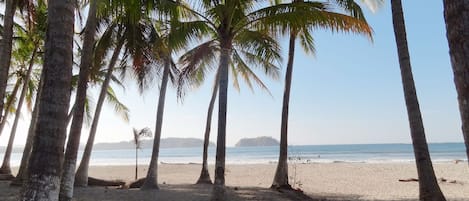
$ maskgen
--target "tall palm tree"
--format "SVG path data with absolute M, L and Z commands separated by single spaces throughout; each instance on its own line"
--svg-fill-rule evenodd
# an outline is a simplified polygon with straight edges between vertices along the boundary
M 91 126 L 89 135 L 81 161 L 75 176 L 75 181 L 74 185 L 79 186 L 87 186 L 88 180 L 88 174 L 89 162 L 91 158 L 91 154 L 98 125 L 101 111 L 105 99 L 110 92 L 109 87 L 113 72 L 124 42 L 121 38 L 117 38 L 118 40 L 117 44 L 114 50 L 110 60 L 104 80 L 101 86 L 101 90 L 98 99 L 96 107 L 95 112 Z
M 63 158 L 63 149 L 65 141 L 66 131 L 66 126 L 65 121 L 70 100 L 71 81 L 73 57 L 74 3 L 70 1 L 49 0 L 48 3 L 47 31 L 45 43 L 44 74 L 44 81 L 39 108 L 38 119 L 33 148 L 28 166 L 28 178 L 21 192 L 21 200 L 25 201 L 44 200 L 57 201 L 60 187 L 60 180 Z
M 149 9 L 154 7 L 151 1 L 146 7 L 142 6 L 143 1 L 114 1 L 109 5 L 104 6 L 102 11 L 106 19 L 100 19 L 107 28 L 102 35 L 96 47 L 95 54 L 95 60 L 98 61 L 106 56 L 106 52 L 116 44 L 109 64 L 105 78 L 102 85 L 89 136 L 84 152 L 82 160 L 77 171 L 75 185 L 82 186 L 86 186 L 88 179 L 88 168 L 101 110 L 105 97 L 116 103 L 116 98 L 109 86 L 111 80 L 117 81 L 112 76 L 117 60 L 118 61 L 121 49 L 124 49 L 120 66 L 122 67 L 122 74 L 125 75 L 127 63 L 126 60 L 128 59 L 133 61 L 131 65 L 136 69 L 141 69 L 143 65 L 147 65 L 148 57 L 150 49 L 146 40 L 147 36 L 146 30 L 149 28 L 147 18 Z M 117 104 L 115 108 L 124 112 L 128 109 L 121 104 Z M 143 8 L 141 10 L 135 8 Z M 99 66 L 101 64 L 94 64 Z
M 399 59 L 404 94 L 409 121 L 412 141 L 419 180 L 419 196 L 420 200 L 431 201 L 439 201 L 446 200 L 438 185 L 433 168 L 429 152 L 419 105 L 412 73 L 409 53 L 408 49 L 404 17 L 402 9 L 402 5 L 400 0 L 391 0 L 393 24 Z
M 152 41 L 153 47 L 154 61 L 153 61 L 157 68 L 162 68 L 163 72 L 161 80 L 159 96 L 157 105 L 157 109 L 154 139 L 151 158 L 145 181 L 141 187 L 141 190 L 158 189 L 158 164 L 159 152 L 163 121 L 163 117 L 167 85 L 170 77 L 174 83 L 174 75 L 178 71 L 175 63 L 172 58 L 172 56 L 177 50 L 185 47 L 188 43 L 192 30 L 187 28 L 188 23 L 182 23 L 177 22 L 177 14 L 175 12 L 165 16 L 171 18 L 167 21 L 157 21 L 152 32 L 150 40 Z M 144 73 L 148 74 L 149 70 L 144 69 L 136 69 L 137 73 L 139 76 L 140 83 L 145 82 Z M 144 66 L 148 68 L 152 66 Z M 144 86 L 144 84 L 140 84 L 140 86 Z
M 5 94 L 7 84 L 8 76 L 8 72 L 10 67 L 12 47 L 13 35 L 13 26 L 14 22 L 13 21 L 16 9 L 16 0 L 5 0 L 5 14 L 3 19 L 2 40 L 0 40 L 0 58 L 2 58 L 0 61 L 0 111 L 3 111 L 4 107 L 4 101 L 3 101 Z
M 60 201 L 70 201 L 73 196 L 73 190 L 76 167 L 77 156 L 84 116 L 84 112 L 85 108 L 89 74 L 93 59 L 93 48 L 95 41 L 97 22 L 97 0 L 90 0 L 88 15 L 85 27 L 82 52 L 80 66 L 79 77 L 77 89 L 73 114 L 73 118 L 68 139 L 66 152 L 65 153 L 65 158 L 61 183 L 60 196 Z
M 469 82 L 467 76 L 469 73 L 469 64 L 467 58 L 469 58 L 469 50 L 465 46 L 467 47 L 468 41 L 469 24 L 468 20 L 469 12 L 469 2 L 465 1 L 452 1 L 444 0 L 444 13 L 447 31 L 447 36 L 450 52 L 452 67 L 454 74 L 454 80 L 458 96 L 459 107 L 462 123 L 462 130 L 465 142 L 467 156 L 469 159 Z
M 181 56 L 180 61 L 182 68 L 178 84 L 178 96 L 182 97 L 186 91 L 185 87 L 189 87 L 193 88 L 198 87 L 202 84 L 205 79 L 207 73 L 213 68 L 213 64 L 217 63 L 215 55 L 219 54 L 218 47 L 212 43 L 202 43 L 202 44 L 194 48 Z M 212 117 L 214 107 L 217 96 L 219 81 L 219 68 L 215 75 L 212 92 L 208 108 L 204 136 L 202 167 L 199 178 L 196 183 L 199 184 L 212 184 L 208 170 L 208 165 L 207 161 L 208 155 L 208 149 Z M 238 79 L 241 77 L 252 91 L 253 89 L 253 83 L 270 94 L 271 94 L 267 87 L 257 75 L 253 72 L 254 66 L 248 66 L 249 63 L 242 61 L 240 57 L 236 56 L 234 64 L 231 66 L 233 81 L 234 79 L 233 85 L 235 89 L 240 90 Z M 266 60 L 264 60 L 254 54 L 250 54 L 252 61 L 256 60 L 259 62 L 264 63 L 264 73 L 269 77 L 275 80 L 279 78 L 279 68 L 275 65 Z M 278 51 L 273 49 L 278 48 L 276 45 L 270 51 Z M 240 53 L 246 50 L 237 48 Z M 267 43 L 263 44 L 259 43 L 258 45 L 264 45 L 269 46 Z M 235 43 L 242 42 L 240 41 L 235 41 Z M 279 56 L 277 60 L 281 60 Z M 235 65 L 239 63 L 243 65 Z
M 276 41 L 272 38 L 266 30 L 281 25 L 286 26 L 290 24 L 302 24 L 308 22 L 308 19 L 314 14 L 312 8 L 308 5 L 304 5 L 284 4 L 262 8 L 256 10 L 256 5 L 260 5 L 261 1 L 207 1 L 195 3 L 193 11 L 195 15 L 199 16 L 201 24 L 209 30 L 211 41 L 205 43 L 206 46 L 212 46 L 216 48 L 218 53 L 219 89 L 218 133 L 217 138 L 217 149 L 215 169 L 215 185 L 213 193 L 212 200 L 221 200 L 224 196 L 224 188 L 225 180 L 224 176 L 225 164 L 226 126 L 228 72 L 229 66 L 242 66 L 247 67 L 247 63 L 253 63 L 264 68 L 274 65 L 270 62 L 277 61 L 280 57 Z M 247 72 L 250 68 L 244 68 Z M 237 48 L 243 51 L 236 51 Z
M 38 115 L 40 95 L 42 90 L 42 84 L 44 79 L 43 72 L 43 68 L 41 71 L 39 82 L 37 87 L 35 102 L 33 107 L 33 111 L 31 115 L 31 121 L 29 126 L 28 133 L 21 160 L 20 166 L 18 170 L 18 172 L 16 176 L 11 183 L 11 185 L 17 186 L 21 186 L 26 179 L 28 178 L 27 175 L 27 170 L 29 159 L 31 153 L 33 142 L 36 126 Z
M 295 50 L 297 38 L 299 39 L 302 47 L 305 52 L 315 54 L 314 40 L 312 34 L 313 29 L 321 28 L 336 31 L 350 32 L 362 34 L 371 38 L 371 29 L 367 24 L 359 5 L 352 0 L 342 0 L 334 1 L 338 6 L 335 8 L 329 8 L 323 3 L 315 1 L 293 0 L 293 4 L 310 4 L 315 6 L 317 15 L 315 20 L 310 23 L 297 26 L 291 25 L 288 30 L 282 27 L 282 32 L 289 36 L 289 40 L 288 59 L 285 78 L 285 85 L 283 97 L 280 136 L 280 145 L 279 158 L 273 182 L 271 188 L 282 188 L 291 189 L 288 179 L 288 164 L 287 160 L 288 156 L 288 145 L 287 141 L 288 135 L 288 118 L 291 86 L 293 70 Z
M 20 94 L 13 124 L 11 129 L 8 143 L 6 151 L 4 157 L 2 165 L 0 168 L 0 174 L 11 174 L 10 159 L 13 147 L 13 144 L 20 115 L 21 115 L 21 109 L 29 88 L 30 88 L 30 80 L 37 55 L 39 48 L 39 42 L 35 41 L 33 46 L 31 50 L 31 54 L 26 72 L 22 72 L 19 78 L 23 83 L 22 90 Z M 24 50 L 29 48 L 26 48 L 23 46 Z

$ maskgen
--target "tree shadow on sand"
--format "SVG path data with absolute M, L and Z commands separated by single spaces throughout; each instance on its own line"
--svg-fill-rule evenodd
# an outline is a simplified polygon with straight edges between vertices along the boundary
M 159 190 L 147 191 L 142 191 L 138 189 L 120 189 L 113 187 L 87 187 L 83 188 L 79 187 L 75 188 L 74 197 L 73 201 L 152 201 L 156 200 L 161 201 L 209 201 L 212 191 L 212 185 L 175 184 L 161 184 Z M 356 200 L 360 200 L 360 196 L 356 195 L 346 195 L 336 194 L 316 196 L 317 195 L 307 195 L 299 191 L 273 190 L 268 188 L 252 187 L 240 187 L 228 186 L 226 189 L 227 200 L 232 201 L 303 201 Z M 18 199 L 20 187 L 11 187 L 7 181 L 0 181 L 0 200 L 5 201 L 15 201 Z

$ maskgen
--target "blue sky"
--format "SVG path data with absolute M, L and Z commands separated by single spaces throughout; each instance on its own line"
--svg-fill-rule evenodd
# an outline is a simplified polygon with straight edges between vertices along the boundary
M 374 30 L 373 42 L 364 37 L 351 34 L 332 33 L 328 31 L 319 30 L 314 33 L 317 52 L 315 56 L 303 54 L 299 46 L 295 60 L 290 106 L 289 144 L 345 144 L 368 143 L 410 143 L 410 137 L 395 44 L 389 0 L 376 14 L 366 10 L 367 20 Z M 442 1 L 425 1 L 425 7 L 421 1 L 403 1 L 403 3 L 412 65 L 428 142 L 462 142 L 462 137 L 456 95 L 449 58 L 443 15 Z M 239 93 L 233 88 L 229 88 L 227 142 L 228 146 L 232 146 L 242 137 L 271 136 L 279 140 L 284 70 L 280 80 L 275 81 L 266 80 L 273 97 L 258 89 L 253 92 L 242 85 Z M 132 139 L 132 128 L 150 127 L 154 131 L 158 90 L 157 84 L 140 97 L 133 82 L 128 82 L 125 92 L 119 90 L 118 94 L 123 102 L 127 104 L 131 110 L 130 123 L 125 123 L 114 114 L 111 106 L 105 106 L 98 131 L 96 142 L 112 142 Z M 189 93 L 184 99 L 183 103 L 177 101 L 174 87 L 168 90 L 162 137 L 189 137 L 202 138 L 211 88 L 212 80 L 208 80 L 202 87 Z M 29 114 L 24 113 L 24 119 L 21 123 L 15 144 L 24 144 Z M 216 114 L 215 112 L 211 136 L 211 141 L 216 141 Z M 84 128 L 82 142 L 86 142 L 88 129 Z M 6 135 L 1 135 L 0 145 L 6 144 Z M 284 48 L 287 41 L 282 39 Z M 96 89 L 92 92 L 97 97 Z

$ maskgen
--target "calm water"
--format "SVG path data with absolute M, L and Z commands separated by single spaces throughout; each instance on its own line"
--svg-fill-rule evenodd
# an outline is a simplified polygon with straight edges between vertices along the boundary
M 386 163 L 413 162 L 413 157 L 412 146 L 409 144 L 363 144 L 361 145 L 319 145 L 289 146 L 289 157 L 292 162 L 326 163 L 345 162 L 372 163 Z M 226 162 L 230 164 L 269 163 L 274 163 L 278 158 L 278 146 L 273 147 L 244 147 L 240 148 L 232 147 L 227 147 Z M 130 165 L 135 164 L 135 149 L 123 149 L 121 150 L 95 150 L 92 156 L 91 165 Z M 457 160 L 466 160 L 464 143 L 435 143 L 429 145 L 433 162 L 445 162 Z M 201 163 L 202 148 L 184 148 L 162 149 L 160 151 L 159 161 L 167 163 Z M 139 164 L 148 164 L 151 154 L 151 149 L 147 148 L 138 151 L 139 159 Z M 11 162 L 12 166 L 17 166 L 21 158 L 21 153 L 13 153 Z M 209 163 L 214 163 L 215 155 L 215 147 L 209 147 Z M 3 152 L 0 156 L 3 158 Z

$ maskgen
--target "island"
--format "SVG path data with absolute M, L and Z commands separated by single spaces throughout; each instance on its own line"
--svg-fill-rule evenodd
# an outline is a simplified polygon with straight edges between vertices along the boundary
M 277 146 L 279 145 L 279 141 L 271 137 L 267 136 L 260 136 L 262 137 L 250 138 L 244 138 L 239 140 L 235 145 L 235 147 L 243 147 L 262 146 Z
M 202 147 L 203 145 L 203 141 L 202 139 L 192 138 L 176 138 L 172 137 L 170 138 L 162 138 L 160 144 L 160 148 L 181 148 Z M 135 145 L 133 141 L 122 141 L 124 142 L 108 143 L 98 143 L 94 145 L 95 149 L 105 150 L 126 149 L 134 149 Z M 152 148 L 153 144 L 153 139 L 146 139 L 141 141 L 141 148 Z M 215 146 L 214 142 L 210 142 L 208 146 Z

